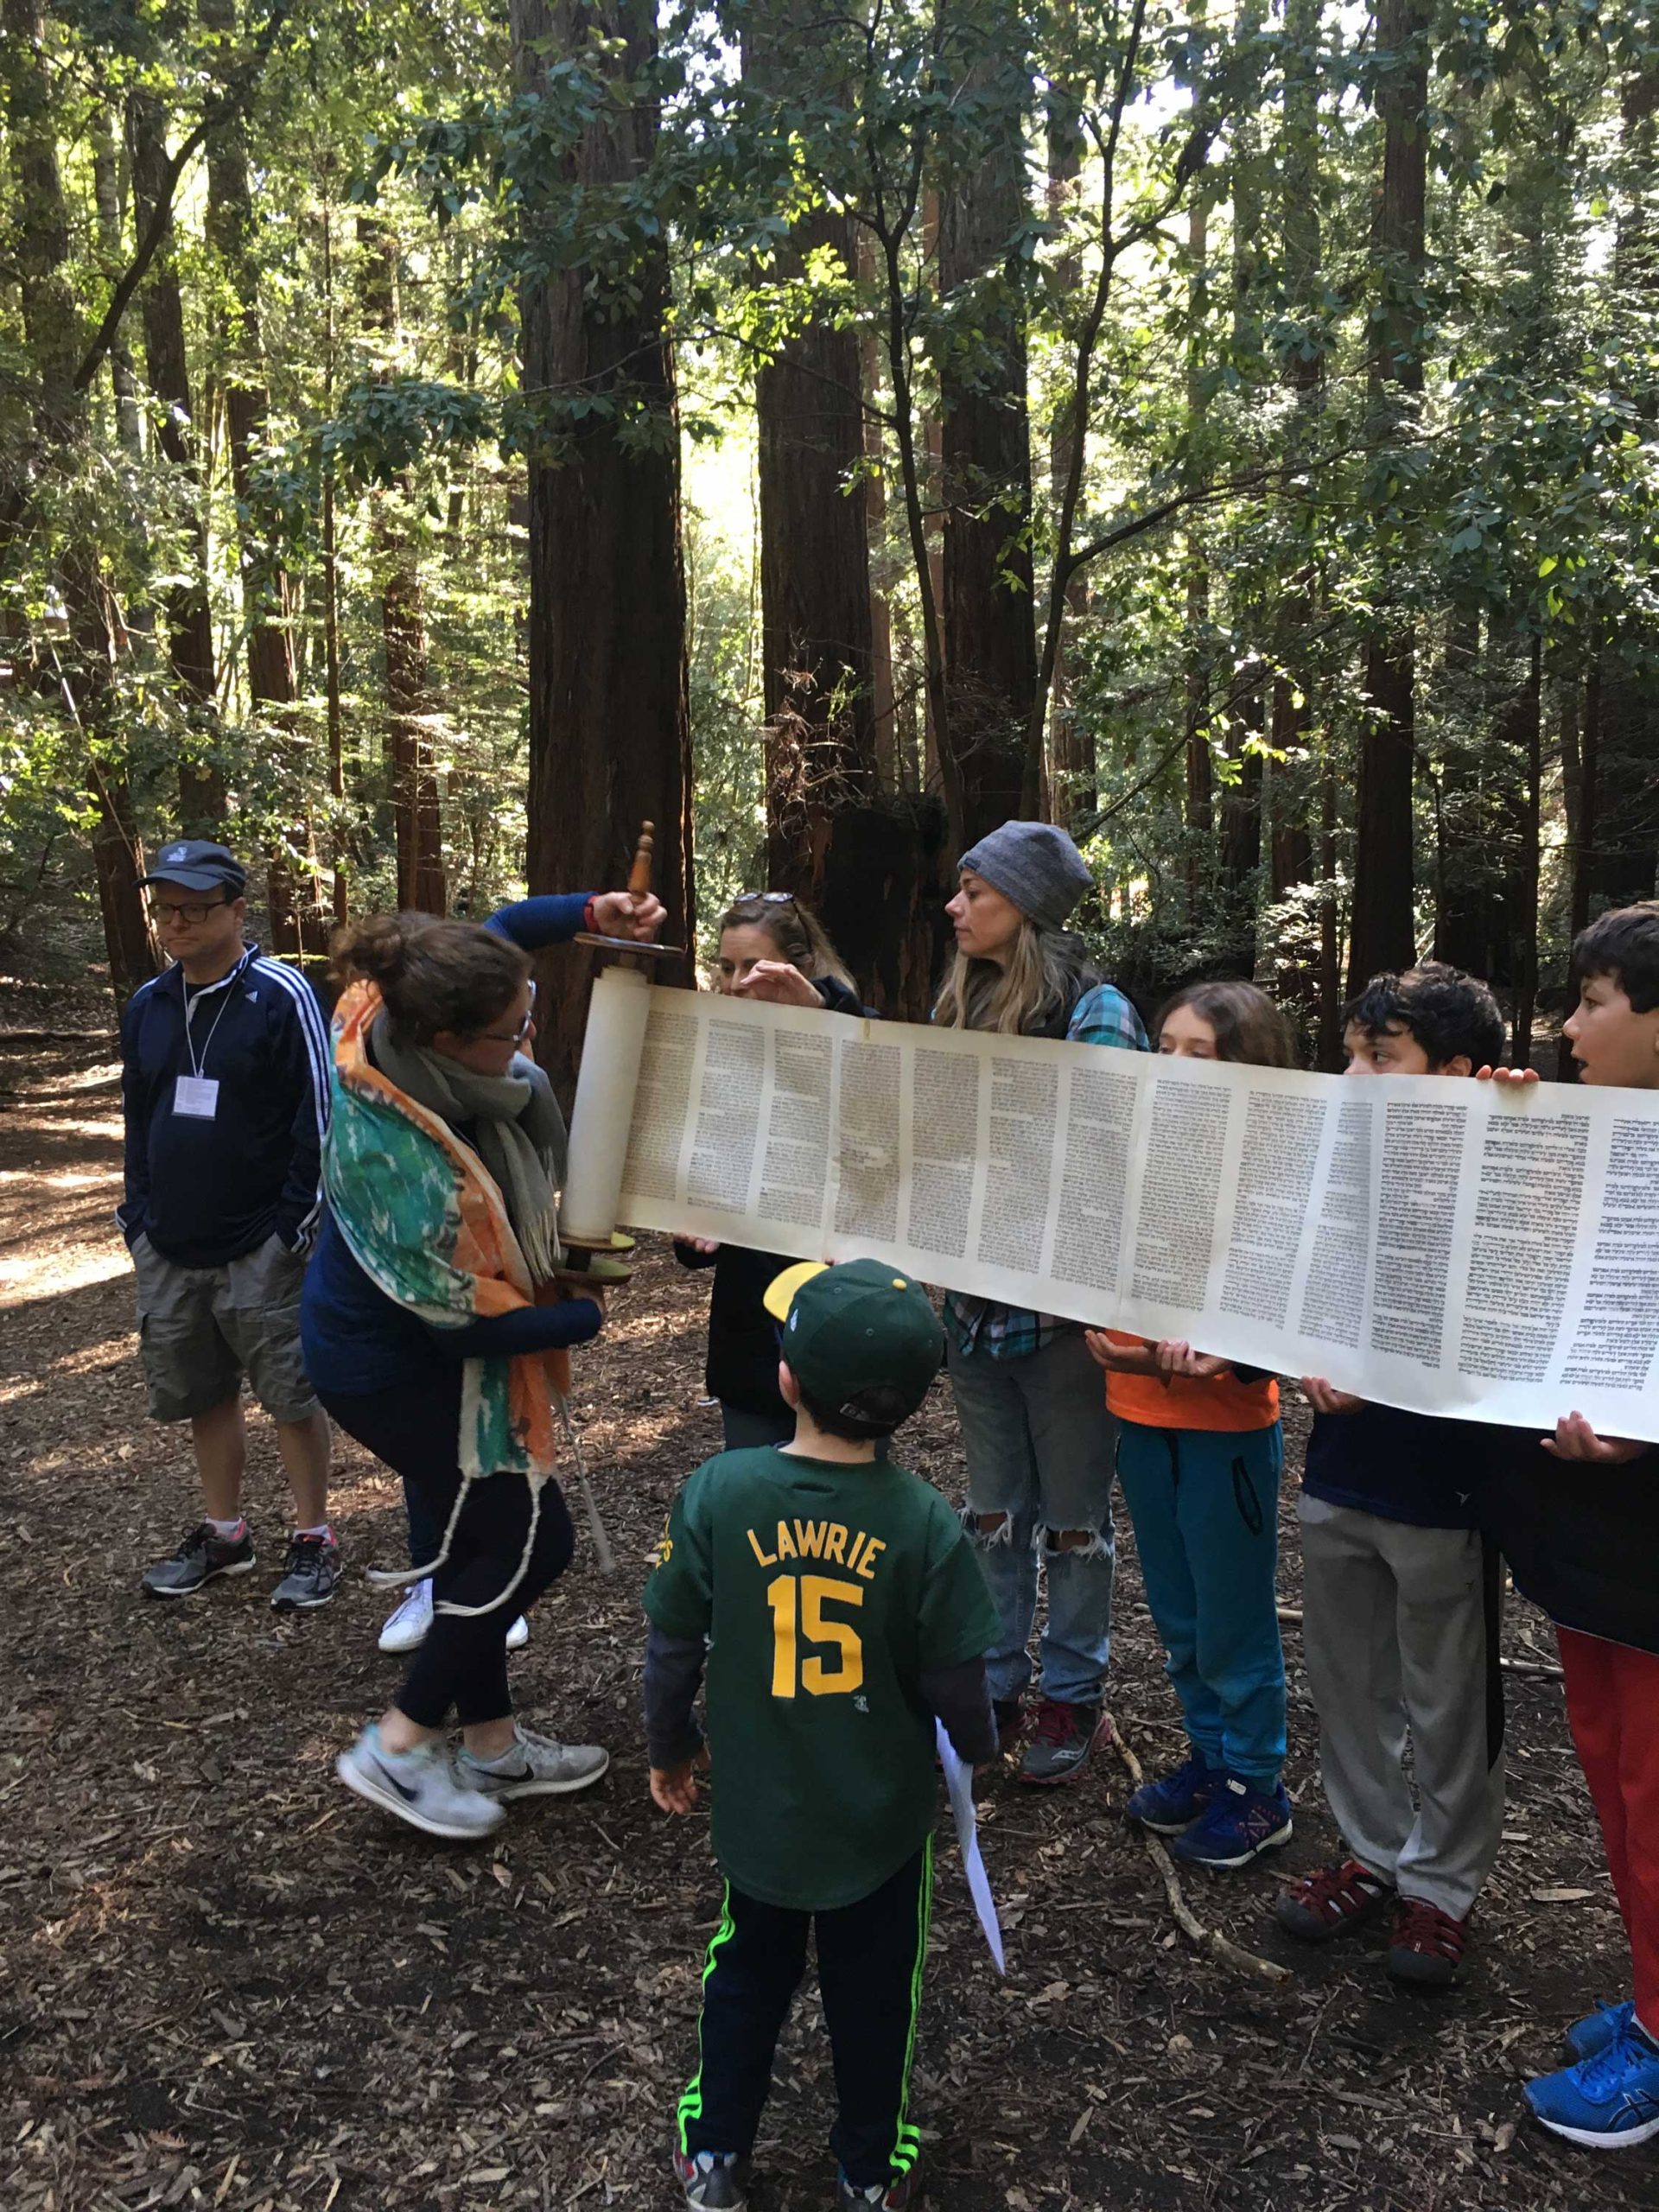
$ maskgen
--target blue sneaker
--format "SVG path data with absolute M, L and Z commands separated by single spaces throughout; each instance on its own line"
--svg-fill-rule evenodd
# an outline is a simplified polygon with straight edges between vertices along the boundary
M 1286 1844 L 1294 1834 L 1290 1802 L 1281 1783 L 1271 1795 L 1261 1792 L 1235 1776 L 1221 1776 L 1206 1807 L 1171 1847 L 1173 1856 L 1185 1862 L 1217 1870 L 1233 1870 L 1245 1866 L 1266 1851 Z
M 1222 1777 L 1195 1751 L 1181 1765 L 1168 1775 L 1143 1784 L 1132 1794 L 1126 1808 L 1128 1817 L 1156 1834 L 1169 1836 L 1180 1834 L 1205 1810 Z
M 1592 2058 L 1634 2022 L 1634 2001 L 1627 1999 L 1618 2005 L 1599 2004 L 1595 2012 L 1573 2024 L 1566 2032 L 1564 2040 L 1576 2062 Z
M 1551 2132 L 1577 2145 L 1600 2149 L 1633 2147 L 1659 2136 L 1659 2050 L 1631 2018 L 1592 2056 L 1572 2067 L 1535 2079 L 1527 2084 L 1524 2094 L 1535 2116 Z

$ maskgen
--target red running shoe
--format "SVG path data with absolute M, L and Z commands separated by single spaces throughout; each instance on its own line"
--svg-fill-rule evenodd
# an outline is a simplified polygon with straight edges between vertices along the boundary
M 1388 1969 L 1392 1978 L 1421 1986 L 1446 1986 L 1454 1980 L 1459 1972 L 1467 1937 L 1468 1918 L 1456 1919 L 1427 1900 L 1402 1896 L 1398 1899 L 1388 1957 Z
M 1395 1899 L 1395 1889 L 1355 1859 L 1319 1867 L 1294 1885 L 1281 1892 L 1274 1909 L 1280 1925 L 1301 1941 L 1320 1943 L 1361 1927 L 1381 1915 Z

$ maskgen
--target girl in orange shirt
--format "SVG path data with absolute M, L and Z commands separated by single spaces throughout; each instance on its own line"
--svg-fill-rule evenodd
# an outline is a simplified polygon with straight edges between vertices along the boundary
M 1147 1342 L 1113 1332 L 1089 1332 L 1087 1344 L 1106 1375 L 1106 1402 L 1117 1420 L 1116 1473 L 1131 1514 L 1149 1607 L 1167 1651 L 1167 1672 L 1181 1704 L 1189 1740 L 1188 1758 L 1173 1771 L 1147 1783 L 1129 1800 L 1129 1815 L 1173 1841 L 1175 1856 L 1213 1868 L 1238 1868 L 1291 1838 L 1291 1807 L 1281 1777 L 1286 1747 L 1286 1679 L 1276 1612 L 1277 1507 L 1283 1454 L 1276 1380 L 1268 1374 L 1194 1351 L 1183 1341 Z M 1272 1066 L 1292 1065 L 1289 1031 L 1276 1006 L 1252 984 L 1225 981 L 1187 987 L 1158 1016 L 1155 1050 L 1163 1054 Z

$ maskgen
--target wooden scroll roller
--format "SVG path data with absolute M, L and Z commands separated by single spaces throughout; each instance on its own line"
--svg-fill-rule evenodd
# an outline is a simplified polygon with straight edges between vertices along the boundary
M 682 956 L 685 948 L 582 932 L 574 941 L 598 951 L 603 963 L 590 1007 L 570 1127 L 569 1166 L 560 1210 L 559 1234 L 567 1260 L 558 1276 L 565 1283 L 590 1288 L 624 1282 L 632 1272 L 621 1256 L 633 1249 L 633 1240 L 618 1232 L 615 1225 L 634 1096 L 642 1057 L 654 963 Z M 640 896 L 652 891 L 654 825 L 647 820 L 643 824 L 626 886 L 630 893 Z

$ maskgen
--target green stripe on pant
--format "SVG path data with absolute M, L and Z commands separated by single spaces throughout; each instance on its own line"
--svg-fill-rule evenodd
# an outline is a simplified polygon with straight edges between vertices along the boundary
M 770 2084 L 776 2044 L 805 1966 L 809 1936 L 816 1937 L 819 1980 L 834 2057 L 839 2107 L 830 2144 L 850 2181 L 861 2188 L 906 2176 L 918 2162 L 921 2140 L 910 2116 L 910 2094 L 931 1913 L 932 1854 L 929 1839 L 874 1891 L 850 1904 L 817 1911 L 773 1905 L 727 1884 L 720 1925 L 708 1949 L 698 2031 L 698 2071 L 678 2103 L 679 2149 L 688 2158 L 703 2152 L 742 2156 L 751 2153 Z

